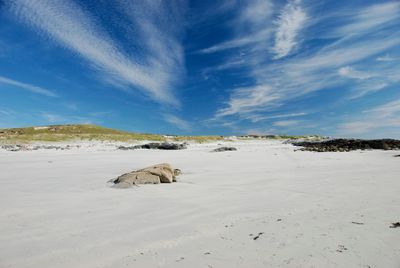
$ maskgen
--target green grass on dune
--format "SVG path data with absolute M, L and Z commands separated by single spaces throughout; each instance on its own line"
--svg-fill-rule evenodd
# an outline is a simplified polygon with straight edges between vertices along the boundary
M 181 142 L 190 141 L 199 143 L 214 142 L 224 140 L 227 138 L 223 136 L 167 136 L 155 134 L 137 133 L 128 132 L 89 124 L 81 124 L 79 125 L 54 125 L 39 127 L 13 128 L 9 129 L 0 129 L 0 143 L 26 143 L 43 141 L 46 142 L 57 142 L 75 140 L 88 140 L 111 141 L 129 142 L 132 141 L 159 141 L 157 142 L 168 141 Z M 271 139 L 293 139 L 306 138 L 311 136 L 267 136 Z M 237 137 L 242 140 L 246 140 L 253 137 Z
M 163 141 L 167 140 L 162 135 L 138 133 L 133 133 L 92 125 L 53 125 L 55 126 L 18 128 L 0 130 L 0 140 L 4 142 L 28 142 L 43 141 L 56 142 L 72 140 L 89 140 L 112 141 L 120 141 L 124 142 L 136 140 L 142 140 Z
M 129 142 L 130 141 L 142 141 L 146 140 L 151 141 L 158 141 L 160 142 L 168 140 L 178 142 L 191 141 L 200 143 L 216 141 L 225 139 L 221 136 L 172 136 L 168 138 L 164 135 L 128 132 L 89 124 L 85 124 L 81 125 L 55 125 L 39 127 L 14 128 L 8 129 L 0 129 L 0 142 L 5 143 L 26 143 L 43 141 L 48 142 L 57 142 L 73 140 L 88 140 L 111 141 Z
M 224 137 L 222 136 L 176 136 L 170 139 L 177 142 L 180 142 L 191 141 L 201 143 L 208 142 L 219 141 L 224 140 Z

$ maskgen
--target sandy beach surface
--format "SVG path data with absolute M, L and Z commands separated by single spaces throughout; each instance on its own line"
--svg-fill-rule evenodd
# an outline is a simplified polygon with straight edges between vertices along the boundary
M 175 151 L 141 150 L 120 151 L 111 146 L 89 146 L 68 150 L 0 151 L 0 267 L 86 267 L 342 267 L 400 267 L 400 228 L 390 228 L 391 223 L 400 221 L 400 157 L 392 157 L 400 151 L 364 151 L 320 153 L 295 151 L 293 146 L 274 141 L 225 142 L 224 145 L 237 147 L 238 151 L 210 153 L 218 144 L 190 145 L 188 149 Z M 183 172 L 178 183 L 140 186 L 127 189 L 115 189 L 105 182 L 126 172 L 166 161 Z

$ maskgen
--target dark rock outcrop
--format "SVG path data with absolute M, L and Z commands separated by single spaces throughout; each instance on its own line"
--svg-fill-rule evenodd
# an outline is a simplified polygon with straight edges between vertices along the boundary
M 399 228 L 400 226 L 400 222 L 395 222 L 391 224 L 390 228 Z
M 212 152 L 219 152 L 230 151 L 234 151 L 238 150 L 234 147 L 220 147 L 218 148 L 217 148 L 211 151 Z
M 126 150 L 145 149 L 149 149 L 168 150 L 180 150 L 188 148 L 186 143 L 179 144 L 177 143 L 171 143 L 165 142 L 163 143 L 150 143 L 141 145 L 131 146 L 120 146 L 116 149 L 122 150 Z
M 369 140 L 353 139 L 335 139 L 331 140 L 317 142 L 293 142 L 292 144 L 296 146 L 301 146 L 304 148 L 300 149 L 304 151 L 327 152 L 345 152 L 355 150 L 371 150 L 375 149 L 382 150 L 393 150 L 400 149 L 400 140 L 386 139 Z

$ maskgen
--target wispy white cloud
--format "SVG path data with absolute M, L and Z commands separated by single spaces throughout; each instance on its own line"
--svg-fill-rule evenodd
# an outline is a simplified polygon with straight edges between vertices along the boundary
M 280 98 L 280 96 L 273 94 L 272 88 L 266 85 L 260 85 L 258 86 L 241 88 L 235 89 L 231 96 L 230 100 L 227 103 L 228 107 L 219 110 L 216 114 L 217 118 L 238 114 L 242 115 L 251 113 L 257 111 L 264 110 L 267 104 L 271 103 L 271 102 Z
M 52 111 L 42 111 L 40 112 L 33 113 L 39 115 L 37 116 L 43 120 L 44 120 L 42 124 L 95 124 L 95 123 L 99 124 L 102 122 L 96 114 L 96 112 L 94 113 L 83 114 L 79 115 L 73 114 L 60 113 Z
M 13 115 L 14 113 L 13 111 L 8 109 L 3 108 L 1 109 L 0 110 L 0 115 L 7 116 Z
M 275 35 L 275 44 L 272 50 L 275 54 L 274 58 L 277 59 L 282 58 L 288 55 L 298 46 L 299 42 L 298 38 L 299 34 L 303 28 L 307 20 L 307 15 L 304 9 L 301 7 L 300 0 L 293 0 L 288 2 L 281 12 L 278 18 L 275 22 L 277 26 L 277 29 Z
M 244 116 L 244 118 L 249 120 L 254 123 L 260 122 L 261 121 L 273 119 L 284 118 L 299 117 L 307 115 L 307 113 L 301 112 L 299 113 L 280 114 L 270 115 L 251 114 Z
M 336 33 L 337 41 L 322 45 L 311 52 L 300 53 L 294 57 L 287 58 L 283 61 L 269 61 L 259 53 L 255 56 L 250 55 L 251 58 L 243 58 L 249 71 L 249 77 L 255 80 L 255 85 L 242 88 L 234 89 L 224 107 L 220 108 L 215 114 L 215 119 L 231 116 L 246 117 L 252 122 L 252 115 L 257 115 L 262 111 L 271 113 L 277 109 L 308 94 L 318 91 L 339 87 L 348 92 L 351 98 L 360 98 L 370 93 L 382 90 L 389 86 L 399 82 L 400 67 L 393 62 L 382 62 L 382 64 L 364 64 L 368 61 L 375 61 L 376 57 L 383 54 L 400 45 L 400 37 L 392 31 L 386 32 L 385 36 L 376 36 L 371 34 L 378 22 L 376 22 L 374 27 L 367 27 L 370 17 L 359 14 L 368 14 L 376 10 L 380 12 L 388 8 L 388 4 L 384 3 L 382 8 L 375 4 L 372 8 L 368 6 L 360 10 L 353 10 L 352 21 L 347 23 L 363 29 L 361 33 L 354 38 L 346 34 L 344 25 L 335 25 L 325 29 Z M 379 23 L 380 29 L 386 30 L 385 26 L 391 28 L 397 17 L 393 15 L 389 19 Z M 310 19 L 318 20 L 317 14 L 309 14 Z M 352 13 L 347 11 L 346 18 Z M 391 8 L 398 8 L 396 4 Z
M 198 52 L 202 53 L 213 53 L 229 49 L 242 47 L 245 46 L 254 45 L 265 40 L 265 39 L 269 37 L 271 30 L 267 28 L 254 34 L 250 35 L 241 36 L 236 39 L 231 40 L 223 42 L 219 44 L 203 49 Z
M 375 130 L 380 129 L 387 128 L 396 129 L 398 133 L 400 129 L 400 100 L 395 100 L 387 103 L 365 111 L 359 116 L 350 120 L 339 125 L 339 129 L 338 133 L 344 135 L 356 135 L 367 134 Z
M 342 43 L 323 48 L 316 53 L 305 58 L 298 59 L 287 65 L 293 68 L 301 68 L 312 71 L 318 70 L 321 68 L 327 68 L 338 67 L 360 61 L 367 58 L 381 53 L 399 44 L 400 42 L 400 38 L 396 35 L 378 39 L 365 39 L 357 41 Z
M 70 110 L 77 111 L 79 110 L 79 106 L 78 103 L 70 102 L 62 104 L 68 109 Z
M 231 39 L 201 50 L 198 52 L 203 53 L 213 53 L 229 49 L 238 48 L 250 48 L 253 50 L 262 50 L 266 51 L 268 42 L 273 30 L 270 26 L 270 20 L 273 10 L 273 6 L 272 1 L 266 0 L 255 0 L 247 2 L 236 2 L 235 7 L 241 11 L 235 20 L 231 23 L 232 27 L 232 31 L 234 35 Z
M 253 69 L 253 75 L 259 81 L 258 85 L 233 90 L 229 99 L 226 103 L 227 107 L 219 109 L 216 113 L 216 117 L 219 118 L 226 116 L 247 114 L 262 111 L 271 111 L 271 109 L 276 108 L 291 100 L 312 92 L 325 89 L 344 84 L 346 81 L 338 79 L 338 72 L 333 70 L 340 66 L 358 62 L 369 57 L 380 53 L 391 47 L 400 44 L 400 39 L 389 38 L 376 41 L 354 43 L 351 47 L 347 47 L 331 48 L 330 50 L 294 60 L 282 63 L 270 64 Z M 368 85 L 363 85 L 362 90 L 364 94 L 373 90 L 383 89 L 377 86 L 381 85 L 375 82 Z M 350 74 L 349 70 L 344 69 L 344 73 Z
M 175 81 L 178 68 L 182 68 L 182 50 L 174 35 L 170 38 L 161 32 L 155 23 L 143 16 L 139 17 L 135 21 L 145 38 L 146 48 L 141 52 L 145 53 L 150 52 L 139 58 L 129 55 L 100 26 L 97 20 L 80 6 L 71 1 L 59 0 L 60 1 L 40 0 L 25 1 L 21 0 L 7 2 L 8 10 L 20 20 L 77 54 L 84 58 L 98 70 L 104 73 L 107 78 L 125 86 L 137 88 L 155 100 L 162 103 L 177 104 L 178 100 L 174 96 L 172 92 L 172 85 Z M 161 1 L 141 1 L 145 8 L 152 6 L 159 13 L 155 14 L 161 19 L 168 14 L 169 10 L 163 10 Z M 152 57 L 151 52 L 156 52 Z
M 387 55 L 380 56 L 375 59 L 378 61 L 385 62 L 389 62 L 398 60 L 398 58 L 390 56 L 389 54 L 385 54 Z
M 0 77 L 0 84 L 4 84 L 27 90 L 33 93 L 44 95 L 50 97 L 57 97 L 57 95 L 52 91 L 51 90 L 40 87 L 30 84 L 24 83 L 8 78 L 1 76 Z
M 312 122 L 305 120 L 280 120 L 272 123 L 270 126 L 266 127 L 259 127 L 247 129 L 245 129 L 245 133 L 247 134 L 262 135 L 269 135 L 273 134 L 277 135 L 281 135 L 290 131 L 300 131 L 298 130 L 304 131 L 310 129 L 314 129 L 318 126 L 313 122 Z M 243 132 L 243 127 L 238 130 Z
M 351 91 L 352 92 L 349 97 L 350 100 L 360 98 L 368 94 L 372 93 L 377 92 L 384 89 L 389 86 L 389 83 L 381 81 L 381 79 L 377 79 L 372 81 L 368 80 L 359 84 L 355 85 L 354 86 Z
M 189 122 L 178 117 L 170 114 L 168 114 L 164 116 L 164 120 L 177 128 L 188 132 L 192 130 L 192 126 Z
M 391 101 L 385 104 L 374 108 L 369 110 L 364 111 L 364 113 L 374 114 L 376 116 L 381 118 L 384 117 L 386 118 L 391 116 L 400 115 L 400 99 L 398 100 Z
M 279 127 L 284 127 L 293 126 L 298 124 L 302 121 L 296 120 L 283 120 L 279 121 L 275 121 L 273 124 L 274 126 Z
M 400 119 L 398 118 L 391 118 L 383 120 L 379 120 L 376 118 L 370 118 L 360 121 L 354 121 L 346 123 L 339 125 L 339 131 L 338 133 L 342 135 L 367 135 L 371 132 L 377 129 L 378 129 L 382 130 L 382 134 L 384 133 L 383 128 L 393 128 L 398 129 L 400 126 Z
M 397 1 L 390 1 L 390 2 L 375 4 L 364 8 L 360 10 L 354 15 L 350 13 L 350 22 L 339 28 L 335 32 L 335 34 L 341 36 L 358 35 L 367 33 L 373 31 L 377 31 L 383 27 L 387 27 L 388 24 L 392 24 L 396 22 L 396 20 L 400 18 L 400 3 Z
M 65 117 L 57 114 L 45 112 L 42 112 L 41 115 L 47 122 L 52 123 L 63 123 L 68 121 Z
M 364 80 L 372 77 L 372 75 L 367 73 L 356 70 L 349 66 L 344 66 L 346 67 L 341 67 L 338 71 L 339 75 L 350 78 Z

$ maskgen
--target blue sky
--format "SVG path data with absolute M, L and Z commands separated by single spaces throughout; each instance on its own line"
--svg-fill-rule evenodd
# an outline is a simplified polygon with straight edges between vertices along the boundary
M 387 137 L 400 138 L 400 1 L 332 0 L 328 1 L 274 0 L 169 1 L 155 0 L 92 0 L 0 0 L 0 128 L 69 123 L 91 123 L 132 131 L 175 134 L 290 134 L 294 135 L 309 134 L 364 138 Z

